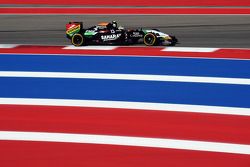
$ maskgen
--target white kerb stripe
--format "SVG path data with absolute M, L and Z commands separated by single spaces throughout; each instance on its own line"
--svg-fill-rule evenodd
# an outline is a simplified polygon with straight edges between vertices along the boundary
M 191 47 L 167 47 L 161 50 L 162 51 L 166 51 L 181 52 L 214 52 L 220 49 L 216 48 L 207 48 Z
M 19 45 L 13 44 L 0 44 L 0 49 L 5 48 L 5 49 L 14 48 L 18 46 Z
M 250 108 L 228 107 L 215 106 L 195 105 L 179 104 L 159 103 L 137 102 L 114 101 L 89 100 L 83 100 L 61 99 L 44 99 L 22 98 L 0 98 L 0 104 L 7 105 L 31 105 L 54 106 L 61 106 L 88 107 L 107 108 L 128 109 L 151 110 L 163 111 L 180 112 L 204 113 L 215 114 L 235 115 L 246 116 L 250 116 Z
M 113 50 L 117 48 L 117 46 L 84 46 L 76 47 L 72 45 L 68 46 L 67 46 L 61 49 L 74 50 Z
M 211 77 L 189 76 L 184 76 L 162 75 L 157 75 L 135 74 L 123 74 L 101 73 L 75 73 L 53 72 L 27 72 L 15 71 L 17 72 L 11 71 L 0 71 L 0 77 L 25 77 L 46 78 L 67 78 L 88 79 L 103 79 L 124 80 L 134 80 L 151 81 L 155 81 L 176 82 L 184 82 L 205 83 L 226 84 L 235 84 L 246 85 L 250 85 L 250 79 L 246 78 L 231 78 Z
M 135 137 L 120 136 L 100 135 L 81 134 L 57 133 L 35 132 L 27 132 L 5 131 L 0 131 L 0 140 L 28 141 L 54 142 L 78 143 L 99 144 L 117 145 L 126 146 L 149 147 L 162 148 L 179 149 L 200 151 L 219 152 L 223 153 L 246 154 L 250 155 L 250 145 L 236 144 L 226 143 L 212 142 L 208 142 L 188 140 L 181 140 L 169 139 L 157 138 Z

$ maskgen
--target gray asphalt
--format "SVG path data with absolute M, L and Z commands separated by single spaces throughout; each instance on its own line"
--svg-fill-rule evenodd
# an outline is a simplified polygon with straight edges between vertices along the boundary
M 137 28 L 141 27 L 146 28 L 157 28 L 166 33 L 175 35 L 181 43 L 177 46 L 198 47 L 220 47 L 225 48 L 229 47 L 240 48 L 250 48 L 250 15 L 179 15 L 126 15 L 69 15 L 0 15 L 1 24 L 0 25 L 0 44 L 31 44 L 54 45 L 67 45 L 71 43 L 65 38 L 65 24 L 70 21 L 83 21 L 85 28 L 96 24 L 100 22 L 116 20 L 118 23 L 126 28 Z

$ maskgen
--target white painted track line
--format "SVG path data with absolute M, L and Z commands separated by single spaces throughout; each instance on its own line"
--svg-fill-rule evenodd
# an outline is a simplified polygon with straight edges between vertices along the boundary
M 74 50 L 113 50 L 119 47 L 115 46 L 84 46 L 76 47 L 72 45 L 64 47 L 61 49 Z
M 62 99 L 49 99 L 27 98 L 0 98 L 0 105 L 31 105 L 52 106 L 56 106 L 85 107 L 108 108 L 128 109 L 149 110 L 163 111 L 163 112 L 167 111 L 174 112 L 188 112 L 197 113 L 216 114 L 233 115 L 246 116 L 250 116 L 250 108 L 228 107 L 216 106 L 194 105 L 181 104 L 159 103 L 137 102 L 115 101 L 90 100 L 84 100 Z
M 191 47 L 167 47 L 161 50 L 162 51 L 178 52 L 214 52 L 220 49 L 218 48 L 207 48 Z
M 0 71 L 0 77 L 24 77 L 45 78 L 69 78 L 74 79 L 72 78 L 83 79 L 101 79 L 122 80 L 132 80 L 149 81 L 153 81 L 174 82 L 183 82 L 204 83 L 225 84 L 250 85 L 250 79 L 246 78 L 233 78 L 211 77 L 189 76 L 183 76 L 161 75 L 157 75 L 135 74 L 125 74 L 103 73 L 75 73 L 53 72 L 35 72 L 15 71 Z
M 13 44 L 0 44 L 0 49 L 8 49 L 17 47 L 19 45 Z
M 52 142 L 80 143 L 95 144 L 102 144 L 115 145 L 128 146 L 147 147 L 162 148 L 179 149 L 200 151 L 219 152 L 224 153 L 245 154 L 250 155 L 250 145 L 236 144 L 224 143 L 212 142 L 208 142 L 188 140 L 181 140 L 169 139 L 157 138 L 135 137 L 120 136 L 100 135 L 81 134 L 63 133 L 56 133 L 34 132 L 27 132 L 5 131 L 0 131 L 0 140 L 28 141 Z

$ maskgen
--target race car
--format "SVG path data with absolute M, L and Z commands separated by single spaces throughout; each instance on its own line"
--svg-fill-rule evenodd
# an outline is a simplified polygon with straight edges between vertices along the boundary
M 66 37 L 71 40 L 71 42 L 74 46 L 78 46 L 94 44 L 115 44 L 122 45 L 137 44 L 141 42 L 148 46 L 163 45 L 167 45 L 172 46 L 177 45 L 178 41 L 176 37 L 162 32 L 157 29 L 125 29 L 117 24 L 116 20 L 111 22 L 104 22 L 88 28 L 83 28 L 83 22 L 69 22 L 66 26 Z

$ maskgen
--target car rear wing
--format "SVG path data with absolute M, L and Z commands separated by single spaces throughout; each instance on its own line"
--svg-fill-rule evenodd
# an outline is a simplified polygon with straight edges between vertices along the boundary
M 72 37 L 74 34 L 79 33 L 82 31 L 83 23 L 84 22 L 70 22 L 66 24 L 66 36 L 68 37 Z

